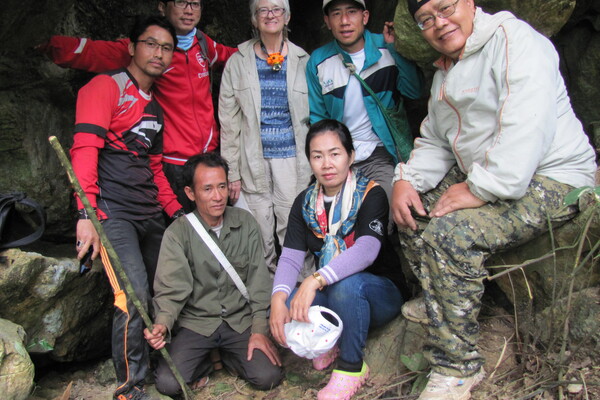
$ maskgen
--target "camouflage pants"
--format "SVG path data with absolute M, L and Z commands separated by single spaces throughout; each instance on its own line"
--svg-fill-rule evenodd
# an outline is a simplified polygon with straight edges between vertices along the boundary
M 459 210 L 439 218 L 419 219 L 417 231 L 398 228 L 403 251 L 422 287 L 430 324 L 424 352 L 434 371 L 449 376 L 469 376 L 477 372 L 485 361 L 477 349 L 479 326 L 477 319 L 481 306 L 480 302 L 484 288 L 483 281 L 488 274 L 483 264 L 490 254 L 520 245 L 548 231 L 548 215 L 555 227 L 572 218 L 577 211 L 575 207 L 562 208 L 562 199 L 573 188 L 537 174 L 532 180 L 524 197 L 518 200 L 489 203 L 479 208 Z M 456 167 L 451 170 L 437 187 L 421 196 L 425 210 L 430 211 L 440 197 L 449 186 L 466 180 L 466 176 Z

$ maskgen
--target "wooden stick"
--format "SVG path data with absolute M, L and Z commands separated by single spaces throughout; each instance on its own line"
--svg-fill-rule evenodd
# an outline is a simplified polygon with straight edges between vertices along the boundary
M 97 217 L 96 213 L 81 186 L 74 172 L 73 168 L 62 147 L 58 140 L 55 136 L 51 136 L 48 140 L 56 152 L 60 162 L 67 173 L 70 182 L 83 204 L 90 219 L 100 238 L 102 245 L 106 250 L 113 266 L 119 275 L 123 284 L 126 293 L 140 314 L 147 328 L 151 331 L 153 330 L 153 324 L 148 314 L 137 297 L 129 279 L 123 268 L 117 255 L 106 235 L 100 222 Z M 166 349 L 164 347 L 160 349 L 161 354 L 167 363 L 175 378 L 182 388 L 185 400 L 194 400 L 194 394 L 185 382 L 176 367 Z

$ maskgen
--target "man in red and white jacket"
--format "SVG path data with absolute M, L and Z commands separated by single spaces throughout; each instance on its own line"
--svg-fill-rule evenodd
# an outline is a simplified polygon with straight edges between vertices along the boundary
M 227 60 L 237 49 L 218 44 L 196 28 L 201 16 L 201 1 L 170 0 L 158 2 L 158 9 L 176 29 L 178 45 L 169 68 L 155 82 L 153 90 L 156 99 L 164 111 L 165 124 L 163 157 L 165 174 L 180 202 L 189 213 L 194 207 L 185 194 L 181 177 L 181 169 L 189 157 L 196 154 L 215 150 L 219 144 L 219 133 L 215 119 L 211 91 L 210 68 L 223 67 Z M 83 38 L 60 36 L 54 36 L 40 48 L 54 62 L 59 65 L 94 72 L 103 72 L 127 66 L 132 61 L 128 51 L 129 39 L 122 39 L 115 41 L 96 41 Z
M 131 59 L 128 66 L 96 76 L 78 92 L 74 141 L 71 154 L 74 171 L 85 193 L 102 223 L 103 229 L 142 305 L 148 308 L 164 227 L 163 209 L 169 216 L 181 215 L 183 211 L 163 173 L 162 163 L 163 114 L 151 91 L 152 83 L 169 67 L 177 41 L 175 31 L 164 17 L 151 17 L 136 24 L 131 33 L 128 48 Z M 148 372 L 149 352 L 143 337 L 143 321 L 123 287 L 123 283 L 115 271 L 81 202 L 78 197 L 79 219 L 76 230 L 78 258 L 82 258 L 93 245 L 92 260 L 100 252 L 106 273 L 114 293 L 115 310 L 112 327 L 112 356 L 118 383 L 114 396 L 116 400 L 151 399 L 143 390 L 144 378 Z

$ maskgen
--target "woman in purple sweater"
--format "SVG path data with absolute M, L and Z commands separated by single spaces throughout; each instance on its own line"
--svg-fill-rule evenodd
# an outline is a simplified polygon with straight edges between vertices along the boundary
M 296 198 L 291 210 L 283 248 L 275 277 L 271 303 L 270 327 L 274 337 L 282 346 L 287 346 L 284 331 L 284 324 L 293 320 L 308 322 L 308 310 L 311 305 L 325 306 L 338 314 L 342 320 L 344 328 L 337 345 L 327 353 L 313 360 L 315 369 L 325 369 L 337 359 L 337 364 L 327 386 L 318 393 L 318 399 L 349 399 L 368 378 L 369 368 L 363 360 L 363 352 L 369 328 L 384 325 L 399 314 L 403 301 L 400 288 L 405 284 L 398 258 L 387 238 L 388 211 L 389 207 L 384 190 L 377 184 L 351 168 L 355 156 L 350 133 L 345 125 L 335 120 L 323 120 L 312 125 L 307 135 L 305 150 L 316 181 Z M 303 266 L 304 254 L 308 249 L 313 254 L 319 271 L 303 280 L 299 288 L 295 289 L 296 279 Z

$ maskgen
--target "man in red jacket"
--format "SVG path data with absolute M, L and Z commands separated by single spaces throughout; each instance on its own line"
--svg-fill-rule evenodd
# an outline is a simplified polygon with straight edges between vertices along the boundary
M 181 207 L 163 173 L 162 161 L 163 114 L 151 91 L 152 83 L 169 67 L 177 41 L 175 31 L 166 19 L 161 17 L 151 17 L 136 24 L 131 33 L 128 48 L 131 58 L 128 66 L 95 77 L 78 92 L 74 141 L 71 153 L 73 167 L 85 193 L 96 212 L 129 280 L 142 305 L 148 307 L 151 296 L 150 286 L 154 279 L 160 245 L 165 227 L 162 209 L 170 216 L 181 213 Z M 118 382 L 114 396 L 116 400 L 151 399 L 143 390 L 143 382 L 149 366 L 148 348 L 143 338 L 143 321 L 127 294 L 123 290 L 123 283 L 114 270 L 85 209 L 78 197 L 79 219 L 76 230 L 78 259 L 93 245 L 93 259 L 100 251 L 106 272 L 114 292 L 115 302 L 112 331 L 112 356 Z
M 164 172 L 179 200 L 187 212 L 193 211 L 194 205 L 183 192 L 184 185 L 181 179 L 181 169 L 189 157 L 196 154 L 215 150 L 219 143 L 219 133 L 215 119 L 211 91 L 210 69 L 223 66 L 227 60 L 237 49 L 218 44 L 196 28 L 201 16 L 201 0 L 188 1 L 182 0 L 170 0 L 158 2 L 158 9 L 176 29 L 178 44 L 170 66 L 155 83 L 153 91 L 156 99 L 164 111 L 165 124 L 164 139 Z M 128 52 L 129 39 L 122 39 L 115 41 L 94 41 L 89 39 L 60 36 L 53 36 L 48 43 L 39 47 L 58 65 L 94 72 L 103 72 L 127 66 L 132 58 Z

